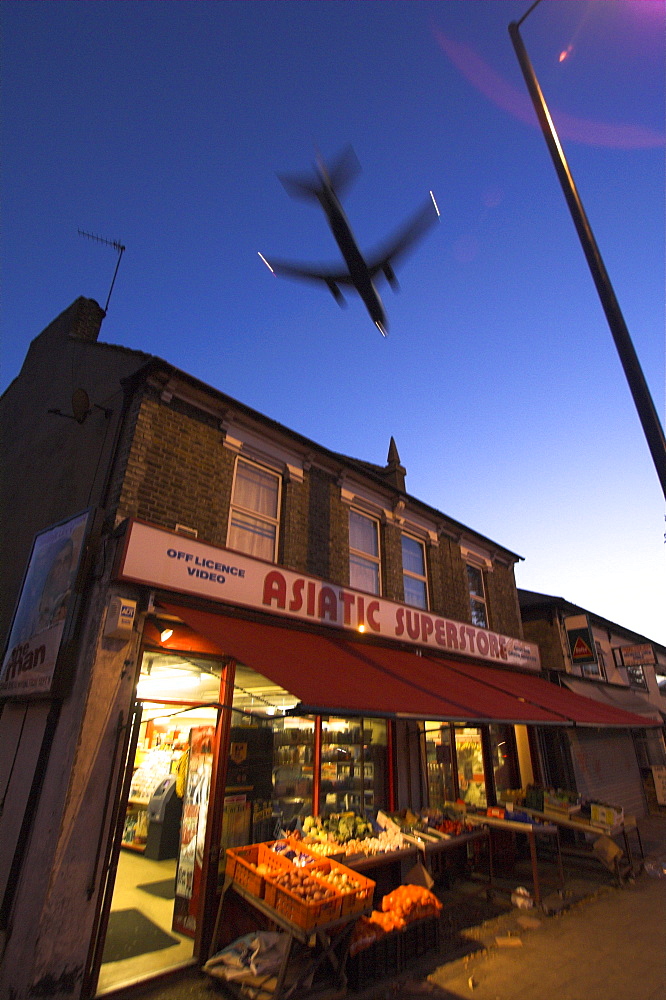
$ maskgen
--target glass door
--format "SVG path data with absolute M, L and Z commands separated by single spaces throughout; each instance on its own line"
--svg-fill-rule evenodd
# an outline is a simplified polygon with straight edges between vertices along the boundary
M 124 816 L 120 817 L 121 841 L 98 982 L 98 991 L 125 986 L 186 962 L 193 956 L 203 868 L 203 859 L 222 666 L 218 663 L 168 653 L 144 652 L 136 698 L 142 710 L 134 749 L 130 748 L 126 777 L 129 787 Z

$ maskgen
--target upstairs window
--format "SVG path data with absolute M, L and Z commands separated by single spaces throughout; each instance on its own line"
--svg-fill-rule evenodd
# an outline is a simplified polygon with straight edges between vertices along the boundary
M 350 509 L 349 518 L 349 537 L 350 559 L 349 566 L 350 584 L 352 588 L 380 595 L 380 586 L 381 572 L 379 538 L 379 525 L 377 520 Z
M 606 662 L 604 650 L 600 642 L 595 639 L 595 643 L 597 658 L 597 668 L 594 672 L 606 680 L 607 675 Z M 583 669 L 587 674 L 586 666 L 595 666 L 593 665 L 584 665 Z
M 467 564 L 466 569 L 468 586 L 470 598 L 470 607 L 472 624 L 478 627 L 484 628 L 488 628 L 488 617 L 483 573 L 481 569 L 471 564 Z
M 428 596 L 424 543 L 408 535 L 402 535 L 402 555 L 404 598 L 405 603 L 426 610 L 428 606 Z
M 274 562 L 276 558 L 279 522 L 280 492 L 280 476 L 238 456 L 236 464 L 227 543 L 228 547 L 269 562 Z

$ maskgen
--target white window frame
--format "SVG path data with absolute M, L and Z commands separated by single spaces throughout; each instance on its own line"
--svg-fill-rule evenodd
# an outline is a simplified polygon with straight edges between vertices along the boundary
M 599 640 L 595 639 L 595 646 L 597 665 L 596 675 L 601 677 L 602 679 L 607 680 L 608 675 L 604 648 Z M 592 666 L 589 664 L 584 664 L 583 667 L 587 667 Z
M 352 582 L 352 557 L 371 565 L 376 568 L 377 591 L 363 591 L 381 596 L 382 590 L 381 540 L 380 520 L 363 511 L 351 506 L 349 510 L 349 551 L 350 585 L 353 589 L 364 590 Z M 352 548 L 351 539 L 351 520 L 352 514 L 371 522 L 374 526 L 377 545 L 377 556 L 360 549 Z
M 476 627 L 483 628 L 490 628 L 490 619 L 488 611 L 486 584 L 484 577 L 484 568 L 476 563 L 467 560 L 465 564 L 465 574 L 468 593 L 470 604 L 470 612 L 472 616 L 472 622 Z M 469 571 L 471 569 L 479 573 L 483 594 L 479 595 L 473 592 L 470 584 Z M 480 625 L 474 621 L 474 604 L 480 605 L 483 609 L 485 620 L 485 625 Z
M 237 455 L 235 463 L 227 532 L 227 547 L 233 548 L 230 542 L 234 513 L 254 518 L 274 528 L 274 540 L 273 551 L 270 561 L 276 563 L 278 550 L 280 530 L 280 518 L 282 495 L 282 476 L 273 469 L 267 467 L 244 456 Z M 236 502 L 234 498 L 236 490 L 237 474 L 240 463 L 250 466 L 275 479 L 277 483 L 276 516 L 272 517 Z M 235 551 L 242 551 L 251 556 L 254 554 L 242 549 L 235 549 Z M 262 558 L 260 555 L 255 558 Z
M 414 535 L 404 531 L 401 535 L 401 548 L 403 583 L 403 592 L 405 603 L 413 607 L 419 607 L 424 610 L 428 610 L 430 605 L 428 582 L 426 548 L 424 542 Z M 408 539 L 419 546 L 422 556 L 423 574 L 418 574 L 405 568 L 404 561 L 404 553 L 402 549 L 403 539 Z M 404 589 L 404 582 L 405 578 L 416 580 L 424 584 L 425 596 L 425 605 L 414 605 L 407 601 L 406 593 Z

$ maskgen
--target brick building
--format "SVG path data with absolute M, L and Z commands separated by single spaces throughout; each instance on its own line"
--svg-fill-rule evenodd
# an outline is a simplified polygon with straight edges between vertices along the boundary
M 307 816 L 432 807 L 459 796 L 472 804 L 493 804 L 504 789 L 523 786 L 543 773 L 539 731 L 564 727 L 643 727 L 645 719 L 549 684 L 540 674 L 539 648 L 523 636 L 514 576 L 515 553 L 410 495 L 394 439 L 383 466 L 334 453 L 153 356 L 97 341 L 103 314 L 97 303 L 80 298 L 33 341 L 21 371 L 0 401 L 5 459 L 2 540 L 6 585 L 0 596 L 0 624 L 5 650 L 0 679 L 0 744 L 6 751 L 0 773 L 5 807 L 0 817 L 0 992 L 13 997 L 83 997 L 206 956 L 211 941 L 223 848 L 271 838 L 275 830 L 299 826 Z
M 608 801 L 622 801 L 628 813 L 641 812 L 647 800 L 651 811 L 666 813 L 666 804 L 659 805 L 656 786 L 666 765 L 663 722 L 666 718 L 666 699 L 660 689 L 657 678 L 666 675 L 666 647 L 648 638 L 562 598 L 525 590 L 518 590 L 525 637 L 539 645 L 542 669 L 553 681 L 587 697 L 639 714 L 657 725 L 643 730 L 595 730 L 586 732 L 563 729 L 549 735 L 549 748 L 543 757 L 549 783 Z

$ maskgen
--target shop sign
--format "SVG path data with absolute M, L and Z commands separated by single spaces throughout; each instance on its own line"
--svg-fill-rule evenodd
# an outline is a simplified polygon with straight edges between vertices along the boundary
M 57 662 L 74 597 L 76 581 L 90 512 L 85 512 L 63 523 L 51 527 L 39 533 L 35 537 L 0 672 L 0 696 L 41 697 L 52 693 Z
M 565 618 L 564 623 L 567 634 L 571 659 L 574 664 L 596 663 L 595 643 L 592 636 L 592 632 L 586 615 L 578 615 Z
M 193 595 L 350 631 L 363 632 L 411 644 L 534 670 L 540 669 L 538 646 L 534 644 L 424 612 L 420 610 L 284 569 L 226 549 L 212 547 L 136 521 L 131 521 L 117 573 L 119 579 Z
M 656 663 L 654 650 L 651 644 L 646 643 L 627 646 L 618 647 L 617 651 L 621 658 L 622 665 L 625 667 L 630 667 L 648 665 L 652 665 Z

